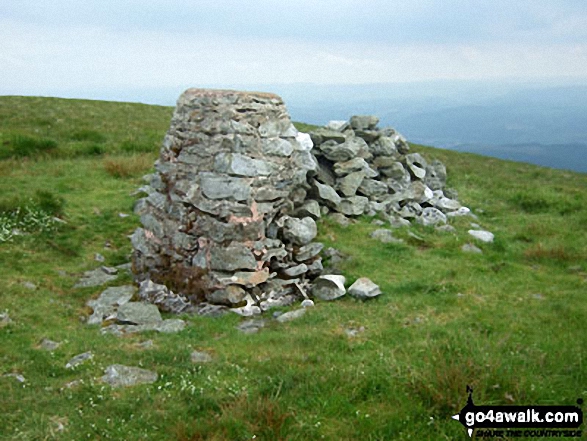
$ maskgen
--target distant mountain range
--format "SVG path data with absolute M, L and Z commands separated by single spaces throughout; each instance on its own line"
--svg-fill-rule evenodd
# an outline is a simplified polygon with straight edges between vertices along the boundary
M 476 153 L 551 167 L 587 172 L 587 87 L 578 85 L 553 87 L 510 84 L 460 83 L 449 84 L 439 83 L 436 89 L 433 84 L 426 84 L 419 88 L 413 85 L 399 91 L 388 85 L 374 86 L 350 86 L 311 92 L 310 88 L 296 93 L 286 91 L 282 92 L 294 119 L 310 123 L 323 124 L 329 119 L 345 119 L 356 112 L 380 115 L 381 125 L 390 125 L 402 133 L 409 141 L 432 146 Z M 306 95 L 306 101 L 297 98 Z

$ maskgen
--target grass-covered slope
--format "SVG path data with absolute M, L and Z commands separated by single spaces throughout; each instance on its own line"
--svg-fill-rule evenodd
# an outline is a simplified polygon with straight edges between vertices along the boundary
M 345 229 L 325 221 L 320 224 L 320 240 L 352 256 L 343 268 L 350 281 L 365 275 L 380 285 L 385 295 L 364 304 L 350 299 L 318 304 L 303 317 L 287 324 L 274 323 L 254 335 L 245 335 L 234 329 L 241 319 L 234 314 L 219 318 L 186 317 L 190 326 L 176 335 L 144 334 L 121 338 L 101 335 L 97 327 L 84 325 L 86 302 L 105 288 L 72 288 L 82 272 L 102 265 L 94 260 L 95 252 L 103 255 L 110 266 L 127 262 L 130 251 L 128 236 L 140 223 L 131 210 L 142 175 L 150 171 L 173 109 L 135 104 L 40 98 L 0 97 L 0 222 L 24 222 L 27 207 L 46 214 L 45 220 L 29 217 L 22 234 L 0 244 L 0 313 L 6 311 L 12 321 L 0 322 L 0 439 L 229 440 L 253 439 L 274 440 L 465 439 L 464 427 L 449 418 L 466 403 L 465 385 L 474 386 L 476 404 L 574 404 L 578 398 L 587 398 L 585 360 L 587 356 L 587 176 L 420 146 L 411 148 L 447 164 L 450 186 L 458 189 L 461 201 L 479 214 L 479 224 L 496 234 L 495 244 L 480 245 L 484 254 L 464 254 L 459 248 L 468 241 L 469 218 L 456 220 L 457 235 L 441 233 L 415 225 L 395 234 L 407 240 L 405 244 L 383 244 L 368 238 L 374 228 L 368 218 Z M 114 390 L 97 380 L 113 362 L 155 370 L 161 375 L 155 384 Z M 73 370 L 64 368 L 69 359 L 84 351 L 93 351 L 95 358 Z M 213 353 L 213 363 L 192 365 L 189 354 L 196 349 Z M 52 353 L 38 347 L 43 337 L 63 343 Z M 364 331 L 350 338 L 344 329 L 363 327 Z M 145 350 L 137 344 L 151 338 L 155 347 Z M 124 274 L 112 286 L 132 282 Z M 24 375 L 24 384 L 4 373 Z M 55 214 L 67 223 L 52 221 Z M 410 230 L 423 240 L 407 235 Z

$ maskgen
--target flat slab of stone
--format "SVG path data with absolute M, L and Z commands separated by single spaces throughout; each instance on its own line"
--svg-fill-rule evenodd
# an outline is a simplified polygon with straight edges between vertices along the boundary
M 98 298 L 87 301 L 87 305 L 93 308 L 100 306 L 104 306 L 121 305 L 130 301 L 133 296 L 135 291 L 135 287 L 131 285 L 123 285 L 125 286 L 112 287 L 108 288 L 102 292 Z
M 392 231 L 387 229 L 377 229 L 370 234 L 370 237 L 383 243 L 392 243 L 401 244 L 405 242 L 402 239 L 394 237 Z
M 473 244 L 467 243 L 462 246 L 461 249 L 463 252 L 477 254 L 482 254 L 482 250 Z
M 382 294 L 382 293 L 378 285 L 377 285 L 369 279 L 364 277 L 358 279 L 350 286 L 348 290 L 348 294 L 358 299 L 363 300 L 376 297 Z
M 120 306 L 117 312 L 116 319 L 118 323 L 123 324 L 140 325 L 157 323 L 162 321 L 161 315 L 156 305 L 139 302 L 130 302 Z
M 76 356 L 69 360 L 69 361 L 65 366 L 65 368 L 70 369 L 72 369 L 82 364 L 88 360 L 93 359 L 94 355 L 91 351 L 80 354 L 76 355 Z
M 105 370 L 105 375 L 101 377 L 101 380 L 113 387 L 127 387 L 142 384 L 151 384 L 158 380 L 158 373 L 141 368 L 122 365 L 118 364 L 108 366 Z
M 213 359 L 211 355 L 205 352 L 197 351 L 193 351 L 190 356 L 192 364 L 193 363 L 197 363 L 195 364 L 204 363 L 208 363 L 212 361 Z
M 262 319 L 251 319 L 241 322 L 236 328 L 241 332 L 245 334 L 252 334 L 256 333 L 266 325 L 266 321 Z
M 346 278 L 341 275 L 324 275 L 319 277 L 313 282 L 311 291 L 312 295 L 322 300 L 329 301 L 334 300 L 343 296 L 347 293 L 344 285 Z
M 94 270 L 86 271 L 83 276 L 74 286 L 74 288 L 82 288 L 99 286 L 115 280 L 118 278 L 117 274 L 118 270 L 114 268 L 115 272 L 112 271 L 112 268 L 106 267 L 101 267 Z
M 57 349 L 61 346 L 62 343 L 51 340 L 47 338 L 43 338 L 39 344 L 39 348 L 48 351 L 53 351 Z
M 491 232 L 483 230 L 468 230 L 469 235 L 473 236 L 476 239 L 482 241 L 480 242 L 488 243 L 492 243 L 494 239 L 494 235 Z
M 283 323 L 297 319 L 301 317 L 305 314 L 306 310 L 307 309 L 301 308 L 303 309 L 298 309 L 293 311 L 289 311 L 282 314 L 277 317 L 276 320 L 281 323 Z

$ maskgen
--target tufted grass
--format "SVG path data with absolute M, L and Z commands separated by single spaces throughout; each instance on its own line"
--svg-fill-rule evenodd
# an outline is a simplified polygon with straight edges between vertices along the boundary
M 101 252 L 109 266 L 127 262 L 131 249 L 127 236 L 140 224 L 132 209 L 142 174 L 150 171 L 171 115 L 171 108 L 129 104 L 43 98 L 0 97 L 0 142 L 16 136 L 56 140 L 55 150 L 23 156 L 6 155 L 0 162 L 0 206 L 9 210 L 15 200 L 26 201 L 44 191 L 48 211 L 52 206 L 64 221 L 52 234 L 26 234 L 0 246 L 0 312 L 7 311 L 13 322 L 0 324 L 0 439 L 231 440 L 309 440 L 466 439 L 463 427 L 449 418 L 466 403 L 465 385 L 474 386 L 476 404 L 574 404 L 578 398 L 586 398 L 587 308 L 585 297 L 587 278 L 587 175 L 414 145 L 428 159 L 438 158 L 447 165 L 450 186 L 457 189 L 461 199 L 480 216 L 476 222 L 496 234 L 495 244 L 479 244 L 482 255 L 464 254 L 459 248 L 467 242 L 471 219 L 455 219 L 456 236 L 417 226 L 397 232 L 404 244 L 382 244 L 368 237 L 375 228 L 367 218 L 345 229 L 327 220 L 320 222 L 319 239 L 351 256 L 343 267 L 349 283 L 364 275 L 379 284 L 385 295 L 364 304 L 347 298 L 331 303 L 319 303 L 302 318 L 286 324 L 271 323 L 257 335 L 243 335 L 234 328 L 241 321 L 235 314 L 219 318 L 186 317 L 189 327 L 175 335 L 144 334 L 119 338 L 103 335 L 80 320 L 89 313 L 85 303 L 105 288 L 72 288 L 83 271 L 99 266 L 93 255 Z M 98 382 L 104 368 L 113 362 L 156 370 L 161 378 L 154 384 L 115 391 Z M 72 370 L 64 369 L 69 358 L 91 349 L 96 358 Z M 189 354 L 195 349 L 211 352 L 213 363 L 193 366 Z M 44 337 L 63 343 L 55 352 L 42 351 L 37 346 Z M 365 331 L 349 338 L 344 329 L 363 327 Z M 153 349 L 142 349 L 136 344 L 152 338 Z M 130 275 L 122 275 L 112 286 L 131 282 Z M 23 374 L 25 384 L 2 374 Z M 77 379 L 84 382 L 68 389 L 67 384 Z M 28 289 L 23 282 L 35 283 L 37 290 Z

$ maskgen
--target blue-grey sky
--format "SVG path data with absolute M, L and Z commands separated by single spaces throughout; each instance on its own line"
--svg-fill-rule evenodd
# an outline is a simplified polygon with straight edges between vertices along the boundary
M 127 88 L 170 88 L 201 85 L 223 87 L 228 85 L 305 83 L 326 84 L 388 83 L 450 79 L 549 81 L 573 80 L 587 83 L 587 2 L 583 0 L 324 0 L 83 0 L 1 0 L 0 5 L 0 94 L 84 96 L 84 90 L 120 90 Z

